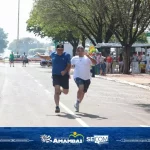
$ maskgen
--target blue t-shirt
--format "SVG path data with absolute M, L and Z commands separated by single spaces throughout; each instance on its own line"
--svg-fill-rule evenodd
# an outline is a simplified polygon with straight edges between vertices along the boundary
M 71 58 L 70 54 L 69 54 L 65 52 L 60 56 L 61 55 L 59 55 L 55 52 L 53 52 L 50 56 L 52 60 L 52 74 L 55 75 L 61 75 L 61 72 L 65 70 L 68 64 L 71 64 Z

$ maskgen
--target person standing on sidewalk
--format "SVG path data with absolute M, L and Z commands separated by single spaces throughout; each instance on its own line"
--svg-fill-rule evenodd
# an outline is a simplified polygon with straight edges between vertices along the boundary
M 94 59 L 86 53 L 85 52 L 84 47 L 82 46 L 78 46 L 77 51 L 77 56 L 75 56 L 71 59 L 71 63 L 73 67 L 74 65 L 74 74 L 73 74 L 75 82 L 76 83 L 78 87 L 77 96 L 77 100 L 74 106 L 76 110 L 76 112 L 79 112 L 79 106 L 81 103 L 84 97 L 84 96 L 88 89 L 91 82 L 90 80 L 91 78 L 91 71 L 90 73 L 91 66 L 92 64 L 96 64 L 96 60 Z
M 95 73 L 96 69 L 95 64 L 92 64 L 92 70 L 91 68 L 92 77 L 94 78 L 95 77 Z M 96 54 L 94 52 L 92 55 L 92 57 L 96 62 Z
M 100 75 L 105 75 L 105 71 L 106 67 L 105 64 L 104 59 L 107 59 L 103 56 L 102 55 L 100 51 Z
M 22 61 L 23 65 L 22 63 L 23 66 L 22 67 L 26 66 L 24 67 L 26 67 L 27 60 L 28 62 L 27 55 L 26 56 L 25 51 L 22 57 L 23 63 Z
M 96 54 L 96 62 L 97 60 L 96 69 L 96 75 L 100 75 L 100 55 L 98 51 Z
M 118 59 L 119 65 L 119 73 L 123 73 L 124 67 L 123 57 L 121 53 Z
M 49 56 L 43 56 L 38 53 L 37 53 L 39 57 L 40 57 L 47 60 L 52 60 L 52 75 L 54 90 L 55 88 L 54 98 L 56 106 L 55 114 L 60 112 L 59 102 L 60 100 L 60 96 L 63 91 L 64 94 L 68 94 L 69 90 L 69 73 L 71 66 L 71 57 L 69 53 L 64 52 L 64 45 L 60 44 L 58 46 L 57 44 L 56 52 L 51 53 L 51 55 Z
M 140 72 L 139 69 L 139 64 L 138 60 L 139 60 L 137 55 L 135 51 L 133 54 L 132 61 L 132 73 L 139 73 Z
M 10 55 L 9 60 L 10 66 L 10 68 L 12 63 L 14 68 L 14 56 L 13 51 Z
M 112 64 L 113 60 L 110 54 L 109 55 L 106 59 L 106 73 L 112 73 Z

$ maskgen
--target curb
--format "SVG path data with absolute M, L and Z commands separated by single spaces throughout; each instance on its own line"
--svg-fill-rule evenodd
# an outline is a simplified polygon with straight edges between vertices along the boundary
M 98 75 L 95 76 L 98 77 L 102 79 L 115 82 L 125 84 L 136 87 L 148 90 L 150 90 L 150 87 L 148 86 L 143 85 L 134 83 L 132 82 L 130 82 L 123 80 L 114 79 L 107 77 L 96 76 Z

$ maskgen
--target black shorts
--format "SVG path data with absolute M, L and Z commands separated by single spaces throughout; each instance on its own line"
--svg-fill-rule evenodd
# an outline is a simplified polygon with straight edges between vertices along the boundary
M 57 75 L 52 75 L 53 82 L 53 86 L 58 85 L 62 87 L 64 89 L 69 89 L 69 75 L 63 75 L 65 76 Z
M 80 78 L 75 78 L 75 81 L 78 87 L 80 86 L 78 85 L 84 85 L 84 93 L 86 93 L 91 83 L 90 79 L 88 80 L 84 80 Z
M 28 60 L 23 60 L 23 63 L 28 63 Z

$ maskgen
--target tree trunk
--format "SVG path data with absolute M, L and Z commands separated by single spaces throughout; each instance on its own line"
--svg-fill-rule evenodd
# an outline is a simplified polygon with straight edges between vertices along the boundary
M 82 45 L 85 49 L 86 38 L 83 34 L 82 37 Z
M 130 66 L 130 54 L 131 46 L 130 45 L 126 45 L 124 48 L 124 74 L 129 74 Z
M 73 48 L 73 56 L 77 55 L 76 54 L 76 50 L 78 46 L 79 45 L 74 45 Z

